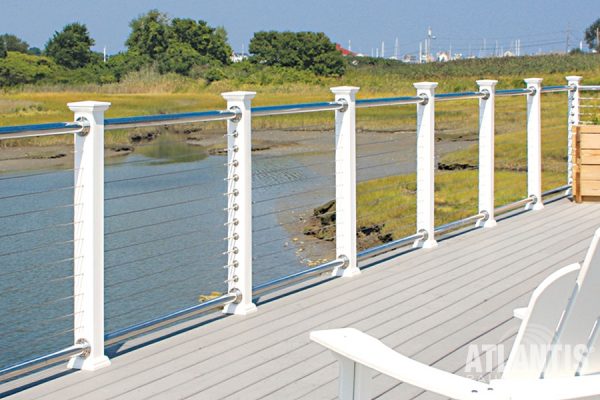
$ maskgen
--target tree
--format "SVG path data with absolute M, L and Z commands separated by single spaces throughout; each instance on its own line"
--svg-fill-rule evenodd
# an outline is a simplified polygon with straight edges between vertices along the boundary
M 16 36 L 15 35 L 6 33 L 7 34 L 0 35 L 0 44 L 4 43 L 4 47 L 6 51 L 13 51 L 23 53 L 27 53 L 29 47 L 28 43 L 27 43 Z
M 73 23 L 65 26 L 61 32 L 56 32 L 53 36 L 47 43 L 45 49 L 45 54 L 54 59 L 56 63 L 70 69 L 80 68 L 88 64 L 92 59 L 93 55 L 91 49 L 95 42 L 90 36 L 86 26 L 79 23 Z
M 169 26 L 169 20 L 167 15 L 156 10 L 152 10 L 145 14 L 130 22 L 130 26 L 132 30 L 126 42 L 128 49 L 136 52 L 142 55 L 146 55 L 155 60 L 165 53 L 168 47 L 171 36 L 171 30 Z
M 148 57 L 158 63 L 161 72 L 175 72 L 188 75 L 192 67 L 201 64 L 211 64 L 216 61 L 219 65 L 230 63 L 231 48 L 227 43 L 227 36 L 224 29 L 210 27 L 205 21 L 177 18 L 170 20 L 167 15 L 156 10 L 151 10 L 146 14 L 139 17 L 130 23 L 132 30 L 126 42 L 129 52 L 135 52 L 140 55 Z
M 336 50 L 335 45 L 324 33 L 306 32 L 289 32 L 264 31 L 255 33 L 250 43 L 249 49 L 252 54 L 251 60 L 256 63 L 274 66 L 290 67 L 298 69 L 311 71 L 319 75 L 338 76 L 344 74 L 345 66 L 342 55 Z
M 596 51 L 600 51 L 600 17 L 592 24 L 587 28 L 585 32 L 584 39 L 588 45 L 590 49 L 595 49 Z
M 174 41 L 180 43 L 188 44 L 199 54 L 218 61 L 222 64 L 229 64 L 232 50 L 227 41 L 227 33 L 223 27 L 212 28 L 203 20 L 196 21 L 189 19 L 182 19 L 176 18 L 172 20 L 171 27 Z
M 7 54 L 6 45 L 4 41 L 0 41 L 0 58 L 6 58 L 8 53 Z
M 159 71 L 162 73 L 173 72 L 185 75 L 188 75 L 193 66 L 202 63 L 202 56 L 187 43 L 174 42 L 170 44 L 166 52 L 161 58 L 159 62 Z

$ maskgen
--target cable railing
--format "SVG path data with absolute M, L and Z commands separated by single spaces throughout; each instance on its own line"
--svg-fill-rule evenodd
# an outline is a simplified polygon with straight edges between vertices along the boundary
M 87 102 L 68 104 L 75 113 L 75 122 L 0 128 L 0 139 L 67 134 L 74 134 L 73 184 L 40 190 L 28 185 L 27 191 L 4 192 L 0 203 L 44 196 L 44 205 L 27 208 L 3 208 L 0 219 L 39 219 L 41 224 L 30 229 L 3 232 L 0 241 L 10 241 L 6 254 L 19 252 L 20 258 L 10 270 L 0 271 L 5 276 L 19 276 L 32 269 L 51 271 L 55 265 L 70 267 L 67 274 L 48 276 L 48 283 L 59 285 L 70 281 L 70 293 L 43 298 L 39 305 L 70 304 L 68 312 L 52 314 L 38 326 L 53 326 L 47 337 L 67 334 L 75 344 L 40 358 L 35 358 L 0 370 L 0 380 L 10 379 L 68 358 L 72 367 L 93 370 L 109 365 L 104 347 L 221 308 L 226 315 L 254 313 L 258 296 L 313 278 L 350 277 L 360 273 L 360 265 L 376 261 L 376 257 L 394 255 L 406 247 L 434 247 L 438 239 L 458 230 L 494 226 L 498 214 L 543 208 L 544 198 L 568 195 L 568 184 L 542 192 L 541 94 L 567 92 L 569 109 L 578 108 L 580 81 L 569 76 L 568 85 L 541 87 L 541 79 L 529 79 L 525 88 L 496 90 L 494 81 L 478 81 L 479 91 L 435 94 L 435 82 L 415 83 L 416 95 L 356 100 L 357 87 L 334 87 L 335 101 L 285 105 L 251 107 L 253 92 L 231 92 L 223 94 L 228 103 L 225 110 L 104 119 L 109 103 Z M 525 97 L 526 101 L 527 163 L 527 190 L 522 199 L 497 207 L 494 188 L 494 97 Z M 436 220 L 435 182 L 437 166 L 436 137 L 470 135 L 478 139 L 478 161 L 469 172 L 468 190 L 475 190 L 473 205 L 457 219 Z M 227 130 L 222 147 L 197 158 L 183 153 L 189 142 L 164 135 L 140 146 L 123 161 L 106 167 L 102 156 L 104 131 L 226 120 Z M 252 151 L 260 132 L 252 132 L 252 117 L 331 112 L 335 114 L 335 131 L 319 130 L 290 138 L 292 151 Z M 392 235 L 367 248 L 359 248 L 360 222 L 380 212 L 371 204 L 361 208 L 361 196 L 400 198 L 408 205 L 403 213 L 394 213 L 394 221 L 407 235 Z M 416 131 L 402 126 L 397 134 L 357 135 L 356 109 L 416 105 Z M 18 237 L 44 232 L 55 227 L 71 230 L 64 244 L 71 248 L 71 254 L 60 254 L 41 262 L 18 247 Z M 479 124 L 450 124 L 436 128 L 434 104 L 439 101 L 447 104 L 479 103 Z M 301 224 L 318 207 L 323 207 L 320 216 L 328 221 L 329 233 L 309 243 Z M 397 150 L 398 139 L 411 135 L 413 169 L 398 169 L 396 154 L 406 150 L 407 141 Z M 300 246 L 318 248 L 322 256 L 304 264 Z M 209 290 L 218 292 L 200 302 L 191 302 L 189 293 L 199 294 Z M 53 212 L 68 213 L 69 222 L 38 217 Z M 28 174 L 0 177 L 0 185 L 27 179 Z M 46 197 L 72 192 L 72 200 L 62 199 L 46 205 Z M 159 144 L 183 146 L 176 151 L 160 155 Z M 570 111 L 567 124 L 569 131 L 578 121 Z M 51 248 L 61 241 L 55 237 L 44 244 Z M 30 174 L 46 180 L 48 172 Z M 450 190 L 457 191 L 455 175 Z M 32 310 L 10 310 L 24 315 Z M 449 105 L 451 112 L 465 112 Z M 10 289 L 10 295 L 26 291 Z M 570 182 L 570 165 L 565 181 Z

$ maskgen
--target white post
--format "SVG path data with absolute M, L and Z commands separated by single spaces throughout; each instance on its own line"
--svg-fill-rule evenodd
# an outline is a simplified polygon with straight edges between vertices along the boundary
M 256 307 L 252 300 L 252 180 L 251 157 L 251 101 L 257 93 L 253 92 L 236 91 L 221 94 L 227 101 L 228 110 L 234 109 L 241 113 L 239 119 L 229 120 L 227 124 L 228 152 L 228 174 L 227 179 L 228 209 L 228 292 L 238 291 L 241 295 L 241 302 L 227 305 L 224 309 L 223 313 L 243 315 L 256 311 Z
M 416 247 L 431 248 L 437 245 L 434 234 L 434 207 L 435 191 L 434 187 L 435 167 L 434 135 L 435 131 L 435 89 L 438 83 L 432 82 L 422 82 L 413 84 L 417 91 L 417 96 L 423 97 L 427 101 L 417 104 L 417 211 L 417 232 L 426 232 L 426 239 L 416 241 L 414 245 Z
M 528 165 L 528 196 L 535 196 L 536 200 L 535 204 L 528 203 L 527 209 L 539 210 L 543 208 L 542 193 L 542 160 L 541 137 L 541 78 L 530 78 L 525 80 L 528 88 L 534 91 L 532 94 L 527 95 L 527 143 Z
M 495 156 L 494 147 L 495 125 L 495 87 L 498 81 L 496 80 L 477 80 L 480 92 L 488 93 L 486 98 L 480 98 L 479 103 L 479 212 L 485 211 L 488 215 L 488 219 L 484 221 L 480 220 L 477 225 L 487 228 L 496 226 L 494 211 L 495 206 L 494 195 L 494 164 Z
M 334 353 L 339 362 L 339 376 L 338 380 L 339 388 L 338 392 L 339 396 L 339 400 L 372 400 L 372 382 L 374 371 L 371 369 L 363 365 L 336 353 Z
M 567 181 L 569 186 L 572 186 L 568 190 L 568 195 L 572 195 L 573 173 L 573 156 L 574 152 L 573 145 L 573 127 L 580 124 L 580 93 L 579 88 L 582 78 L 581 76 L 567 76 L 568 85 L 574 87 L 574 90 L 570 90 L 568 93 L 568 131 L 567 138 L 568 136 L 567 151 L 568 152 L 567 159 Z
M 356 131 L 355 127 L 356 109 L 356 94 L 360 88 L 343 86 L 330 89 L 335 95 L 335 101 L 346 103 L 346 108 L 335 111 L 335 159 L 336 181 L 336 255 L 338 259 L 344 256 L 349 260 L 348 265 L 343 268 L 337 268 L 333 271 L 333 275 L 347 277 L 356 275 L 361 272 L 357 266 L 356 211 Z
M 110 365 L 110 361 L 104 353 L 104 112 L 110 107 L 110 103 L 103 102 L 85 101 L 86 102 L 69 103 L 68 107 L 75 113 L 75 120 L 84 119 L 89 122 L 89 132 L 75 135 L 74 190 L 74 338 L 76 343 L 85 340 L 92 347 L 88 357 L 75 357 L 70 360 L 68 367 L 92 371 Z

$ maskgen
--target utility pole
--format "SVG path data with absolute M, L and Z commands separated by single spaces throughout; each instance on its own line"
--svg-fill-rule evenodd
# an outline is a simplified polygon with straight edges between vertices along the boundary
M 385 58 L 385 53 L 384 55 L 385 50 L 384 41 L 382 41 L 381 48 L 381 57 L 384 58 Z
M 107 61 L 107 53 L 106 46 L 104 46 L 103 51 L 103 62 L 106 63 Z
M 570 32 L 569 25 L 567 25 L 566 36 L 566 42 L 565 53 L 568 53 L 569 51 Z
M 395 42 L 394 56 L 398 61 L 399 57 L 399 41 L 398 37 L 396 37 Z
M 419 42 L 419 55 L 418 62 L 419 64 L 423 63 L 422 51 L 423 46 L 422 42 Z

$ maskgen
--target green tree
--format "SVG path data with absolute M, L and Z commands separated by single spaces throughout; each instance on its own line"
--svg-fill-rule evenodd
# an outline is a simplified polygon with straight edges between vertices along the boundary
M 202 56 L 187 43 L 174 42 L 169 45 L 167 50 L 159 61 L 159 72 L 164 73 L 173 72 L 185 75 L 188 75 L 193 66 L 202 62 Z
M 156 10 L 152 10 L 129 23 L 132 30 L 126 42 L 129 51 L 149 58 L 157 63 L 161 72 L 175 72 L 188 75 L 195 65 L 204 64 L 211 64 L 216 61 L 219 65 L 230 63 L 231 48 L 227 42 L 227 36 L 224 29 L 210 27 L 205 21 L 177 18 L 170 20 L 166 14 Z
M 118 81 L 126 75 L 131 72 L 140 70 L 145 66 L 152 64 L 153 60 L 147 55 L 142 55 L 135 51 L 131 50 L 125 52 L 121 52 L 108 58 L 107 64 L 108 68 L 112 71 Z
M 171 30 L 169 24 L 169 20 L 167 15 L 156 10 L 152 10 L 145 14 L 130 22 L 130 26 L 132 30 L 126 42 L 128 49 L 136 52 L 139 54 L 148 56 L 155 60 L 165 53 L 168 47 L 171 36 Z
M 7 34 L 0 35 L 0 44 L 3 43 L 6 51 L 13 51 L 23 53 L 27 53 L 29 47 L 28 43 L 27 43 L 16 36 L 15 35 L 6 33 Z
M 255 33 L 250 43 L 249 50 L 252 54 L 251 60 L 256 63 L 273 66 L 290 67 L 298 69 L 311 71 L 318 75 L 337 76 L 344 74 L 345 66 L 342 55 L 336 50 L 335 45 L 324 33 L 306 32 L 289 32 L 264 31 Z
M 45 49 L 45 54 L 54 59 L 56 63 L 70 69 L 80 68 L 88 64 L 92 60 L 93 54 L 90 48 L 95 42 L 90 36 L 86 26 L 79 23 L 73 23 L 65 26 L 61 32 L 56 32 L 53 36 L 47 43 Z
M 37 83 L 56 79 L 57 74 L 62 68 L 58 67 L 54 61 L 46 57 L 42 57 L 16 52 L 10 52 L 7 57 L 0 59 L 0 87 L 5 86 L 11 86 L 15 85 Z
M 189 19 L 184 19 L 174 18 L 171 23 L 171 27 L 173 35 L 173 39 L 175 42 L 188 44 L 199 54 L 213 59 L 218 61 L 222 64 L 229 64 L 232 50 L 227 41 L 227 34 L 223 27 L 212 28 L 203 20 L 196 21 Z
M 588 45 L 590 49 L 594 49 L 600 52 L 600 44 L 599 40 L 600 32 L 600 17 L 592 24 L 587 28 L 585 32 L 584 39 Z
M 2 41 L 0 41 L 0 58 L 6 58 L 8 53 L 7 52 L 5 43 Z

